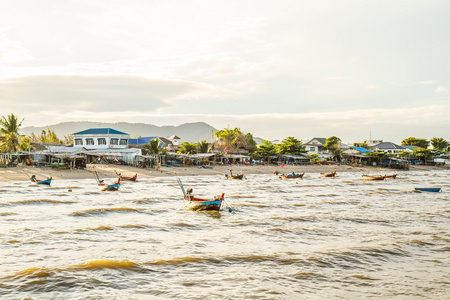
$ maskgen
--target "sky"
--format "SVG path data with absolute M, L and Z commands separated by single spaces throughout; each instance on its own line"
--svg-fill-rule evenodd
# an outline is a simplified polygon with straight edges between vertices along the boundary
M 289 136 L 301 139 L 336 136 L 346 143 L 375 139 L 399 143 L 407 137 L 425 138 L 442 137 L 450 142 L 450 33 L 450 1 L 446 0 L 276 0 L 163 0 L 39 0 L 0 0 L 0 116 L 13 114 L 24 120 L 22 126 L 46 126 L 68 121 L 123 122 L 163 125 L 177 125 L 193 122 L 205 122 L 218 129 L 239 127 L 243 131 L 268 140 L 281 140 Z

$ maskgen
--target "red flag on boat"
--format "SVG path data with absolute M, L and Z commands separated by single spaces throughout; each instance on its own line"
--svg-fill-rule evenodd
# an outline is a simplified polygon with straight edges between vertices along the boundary
M 229 154 L 227 150 L 227 146 L 225 149 L 224 147 L 224 152 L 227 154 Z
M 283 168 L 284 167 L 284 163 L 280 166 Z

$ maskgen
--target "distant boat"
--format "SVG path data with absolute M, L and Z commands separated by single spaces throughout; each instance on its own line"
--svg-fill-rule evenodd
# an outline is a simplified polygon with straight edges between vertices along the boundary
M 224 176 L 228 179 L 237 179 L 242 180 L 244 178 L 244 174 L 233 175 L 232 172 L 232 170 L 230 170 L 230 175 L 225 174 L 227 175 Z
M 132 177 L 125 177 L 120 174 L 122 173 L 118 173 L 115 169 L 114 172 L 121 180 L 122 181 L 136 181 L 137 179 L 137 174 L 136 174 Z
M 320 176 L 323 177 L 335 177 L 336 175 L 336 171 L 332 172 L 334 173 L 321 173 Z
M 194 197 L 192 193 L 192 189 L 185 190 L 181 180 L 177 178 L 179 184 L 181 189 L 182 189 L 186 207 L 191 210 L 201 211 L 206 210 L 219 211 L 221 207 L 224 200 L 224 192 L 219 196 L 215 196 L 213 200 L 205 199 Z
M 50 185 L 52 181 L 52 177 L 50 177 L 44 180 L 37 180 L 35 175 L 32 175 L 30 179 L 32 183 L 40 185 L 40 184 L 45 185 Z
M 393 174 L 391 175 L 385 175 L 385 178 L 390 178 L 395 179 L 397 175 L 398 174 Z
M 426 192 L 440 192 L 441 190 L 441 188 L 415 188 L 415 191 Z
M 362 175 L 364 179 L 364 180 L 368 180 L 372 181 L 373 180 L 385 180 L 386 176 L 374 176 L 366 175 Z
M 296 175 L 293 171 L 293 173 L 287 174 L 283 174 L 279 175 L 279 178 L 282 179 L 293 179 L 298 178 L 302 179 L 305 173 L 297 174 Z

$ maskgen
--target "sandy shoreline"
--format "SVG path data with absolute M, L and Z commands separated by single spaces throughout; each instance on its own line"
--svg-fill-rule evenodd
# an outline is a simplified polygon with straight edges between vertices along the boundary
M 29 180 L 28 176 L 35 175 L 39 179 L 44 179 L 51 176 L 54 180 L 75 179 L 85 179 L 94 178 L 90 168 L 95 169 L 101 178 L 118 178 L 114 171 L 115 170 L 125 176 L 132 176 L 138 173 L 138 178 L 147 177 L 161 177 L 174 176 L 176 172 L 178 176 L 218 175 L 224 176 L 232 170 L 234 174 L 272 174 L 276 169 L 282 173 L 305 173 L 305 177 L 308 173 L 330 173 L 336 170 L 338 174 L 342 172 L 361 172 L 361 174 L 380 174 L 378 175 L 391 174 L 421 170 L 425 171 L 442 170 L 449 170 L 450 168 L 446 167 L 426 166 L 411 166 L 410 171 L 402 171 L 390 169 L 373 167 L 355 167 L 343 165 L 315 165 L 293 166 L 284 166 L 284 167 L 272 165 L 242 166 L 235 165 L 231 166 L 225 165 L 216 166 L 212 169 L 200 169 L 196 166 L 184 167 L 161 167 L 160 170 L 152 169 L 143 169 L 130 166 L 106 165 L 89 165 L 85 170 L 78 170 L 56 169 L 49 167 L 22 167 L 4 168 L 0 169 L 0 181 L 18 181 Z

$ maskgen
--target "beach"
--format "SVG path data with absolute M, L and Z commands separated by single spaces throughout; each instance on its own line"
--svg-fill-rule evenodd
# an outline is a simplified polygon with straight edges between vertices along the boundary
M 95 178 L 91 170 L 95 170 L 101 178 L 116 178 L 115 170 L 125 176 L 132 176 L 138 173 L 138 178 L 155 177 L 165 177 L 177 175 L 182 176 L 221 175 L 230 174 L 230 170 L 235 174 L 271 174 L 278 170 L 281 173 L 305 173 L 305 176 L 318 176 L 317 173 L 330 173 L 336 171 L 338 175 L 344 172 L 361 172 L 361 174 L 377 174 L 381 175 L 405 172 L 410 172 L 392 169 L 376 167 L 356 167 L 345 165 L 304 165 L 298 166 L 286 165 L 283 167 L 275 165 L 216 165 L 211 169 L 198 168 L 198 166 L 176 167 L 165 167 L 144 169 L 131 166 L 119 165 L 95 164 L 90 164 L 84 169 L 65 169 L 46 167 L 37 167 L 23 166 L 0 169 L 0 181 L 16 181 L 29 180 L 29 176 L 34 175 L 39 179 L 44 179 L 51 176 L 54 180 L 73 179 L 84 179 Z M 409 171 L 448 170 L 450 167 L 426 166 L 411 166 Z

